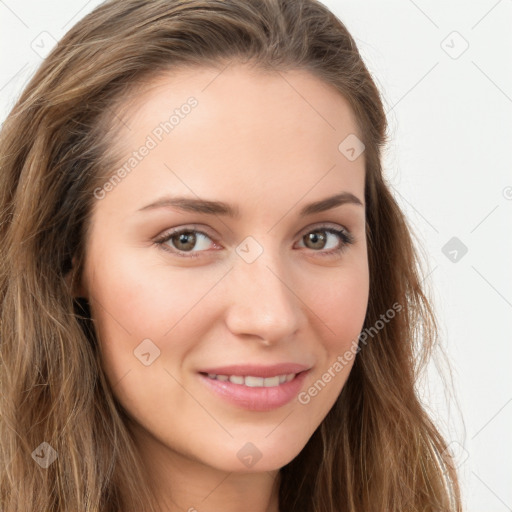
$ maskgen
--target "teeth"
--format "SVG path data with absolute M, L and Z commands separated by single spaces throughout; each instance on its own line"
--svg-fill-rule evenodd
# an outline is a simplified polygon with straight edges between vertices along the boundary
M 274 387 L 279 385 L 279 376 L 273 376 L 275 377 L 261 379 L 263 380 L 263 386 L 268 387 Z M 247 386 L 247 381 L 246 384 Z
M 266 384 L 264 384 L 266 379 L 259 377 L 246 376 L 245 379 L 240 377 L 240 378 L 243 382 L 235 382 L 237 383 L 241 383 L 247 385 L 245 386 L 254 387 L 262 387 Z M 231 377 L 229 381 L 234 382 L 232 379 L 234 377 Z
M 219 375 L 208 373 L 208 377 L 215 380 L 224 381 L 229 381 L 232 383 L 249 387 L 275 387 L 286 382 L 290 381 L 295 377 L 295 373 L 280 375 L 266 378 L 253 376 L 235 376 Z

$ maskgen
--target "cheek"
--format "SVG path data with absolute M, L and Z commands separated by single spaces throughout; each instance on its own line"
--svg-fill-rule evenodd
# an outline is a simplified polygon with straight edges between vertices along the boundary
M 366 258 L 354 258 L 343 268 L 336 272 L 331 280 L 318 279 L 319 285 L 315 291 L 309 293 L 307 302 L 310 307 L 309 323 L 314 332 L 313 337 L 319 359 L 315 372 L 309 377 L 297 401 L 307 413 L 304 417 L 304 421 L 312 432 L 317 427 L 334 404 L 348 378 L 356 357 L 359 337 L 364 325 L 369 295 L 369 273 Z
M 126 251 L 116 256 L 115 264 L 107 269 L 101 262 L 95 263 L 95 272 L 92 288 L 98 303 L 96 310 L 102 329 L 110 327 L 124 337 L 130 332 L 134 341 L 140 336 L 150 338 L 161 339 L 172 329 L 200 302 L 201 298 L 215 282 L 215 275 L 202 275 L 199 269 L 171 268 L 154 256 L 153 249 L 147 249 L 148 255 L 153 257 L 141 256 L 138 251 Z
M 363 326 L 367 308 L 369 295 L 368 286 L 368 280 L 366 274 L 355 274 L 345 276 L 334 286 L 326 293 L 320 305 L 320 311 L 325 311 L 326 322 L 334 333 L 335 339 L 334 343 L 339 349 L 343 349 L 353 340 L 357 338 Z
M 215 275 L 191 280 L 191 271 L 179 267 L 173 271 L 155 258 L 147 262 L 137 251 L 117 251 L 114 265 L 105 265 L 103 261 L 112 261 L 106 253 L 91 262 L 90 268 L 94 268 L 93 278 L 90 282 L 91 296 L 91 312 L 94 318 L 99 341 L 103 369 L 118 399 L 130 415 L 140 421 L 152 421 L 156 411 L 161 411 L 164 404 L 172 398 L 173 407 L 187 410 L 186 395 L 176 392 L 176 384 L 169 374 L 179 376 L 181 363 L 193 349 L 202 330 L 208 325 L 208 314 L 200 300 L 215 283 Z
M 369 296 L 369 273 L 367 260 L 362 257 L 354 257 L 347 265 L 333 272 L 331 277 L 327 279 L 323 277 L 318 280 L 319 284 L 316 290 L 310 291 L 309 298 L 312 310 L 317 318 L 315 323 L 311 317 L 311 322 L 323 326 L 322 335 L 318 332 L 319 337 L 323 338 L 324 346 L 332 357 L 334 352 L 344 352 L 353 340 L 357 341 L 359 334 L 362 330 L 367 309 Z

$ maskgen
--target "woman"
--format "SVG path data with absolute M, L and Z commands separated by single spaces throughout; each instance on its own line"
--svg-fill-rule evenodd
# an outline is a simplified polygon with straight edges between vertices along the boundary
M 316 0 L 175 1 L 113 0 L 99 6 L 71 29 L 40 67 L 5 122 L 1 134 L 1 387 L 1 510 L 164 511 L 461 511 L 457 476 L 446 452 L 447 444 L 423 408 L 415 392 L 415 382 L 436 342 L 435 314 L 422 289 L 409 228 L 381 173 L 380 152 L 386 141 L 386 120 L 379 94 L 346 27 Z

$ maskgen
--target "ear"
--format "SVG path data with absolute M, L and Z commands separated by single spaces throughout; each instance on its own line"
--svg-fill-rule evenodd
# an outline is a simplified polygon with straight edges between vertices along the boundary
M 86 289 L 83 285 L 83 277 L 81 274 L 79 283 L 75 283 L 75 285 L 72 291 L 72 296 L 76 298 L 88 298 Z M 65 280 L 70 288 L 72 283 L 71 284 L 72 272 L 75 267 L 76 269 L 77 262 L 75 256 L 72 259 L 72 268 L 65 274 Z

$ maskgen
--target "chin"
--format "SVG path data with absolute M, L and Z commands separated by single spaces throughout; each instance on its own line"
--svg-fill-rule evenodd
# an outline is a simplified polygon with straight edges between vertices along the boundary
M 298 455 L 305 445 L 305 442 L 297 443 L 284 446 L 281 441 L 272 444 L 268 439 L 257 442 L 246 441 L 241 443 L 236 441 L 220 453 L 211 456 L 208 464 L 223 471 L 241 473 L 253 473 L 275 471 L 280 469 L 289 463 Z

